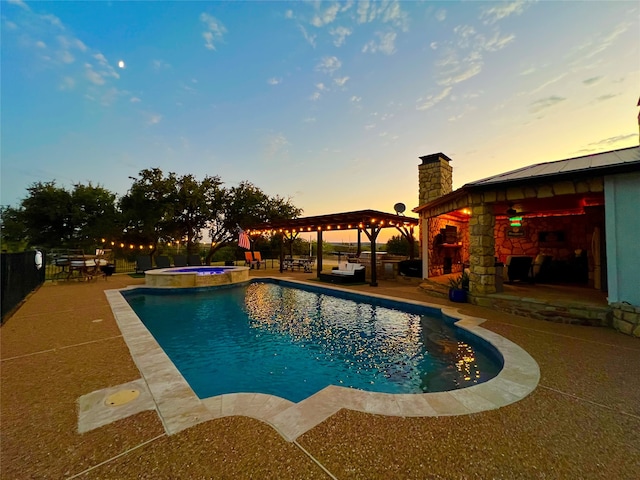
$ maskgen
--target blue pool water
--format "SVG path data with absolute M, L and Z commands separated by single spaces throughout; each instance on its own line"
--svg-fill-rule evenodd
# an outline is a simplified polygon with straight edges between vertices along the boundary
M 207 289 L 194 289 L 188 292 L 153 292 L 149 289 L 123 293 L 128 302 L 200 398 L 229 393 L 252 392 L 271 394 L 297 402 L 331 384 L 371 391 L 393 393 L 419 393 L 451 390 L 483 382 L 497 375 L 502 365 L 500 354 L 483 341 L 442 320 L 439 310 L 382 300 L 346 293 L 342 298 L 319 288 L 294 288 L 283 283 L 259 281 L 247 285 Z
M 201 266 L 203 267 L 178 268 L 173 268 L 171 271 L 175 273 L 196 273 L 199 275 L 211 275 L 227 273 L 231 269 L 227 268 L 219 267 Z

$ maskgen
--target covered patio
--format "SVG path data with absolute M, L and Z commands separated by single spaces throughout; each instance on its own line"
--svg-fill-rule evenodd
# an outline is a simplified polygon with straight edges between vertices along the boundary
M 323 252 L 322 248 L 323 232 L 351 230 L 357 230 L 357 257 L 361 252 L 361 232 L 365 234 L 370 243 L 371 253 L 371 286 L 377 286 L 376 259 L 376 242 L 378 235 L 383 228 L 395 228 L 407 239 L 413 253 L 414 235 L 414 229 L 419 223 L 419 219 L 373 210 L 361 210 L 349 212 L 328 214 L 323 215 L 276 221 L 254 225 L 248 228 L 248 235 L 281 234 L 285 241 L 292 242 L 302 233 L 316 232 L 318 245 L 316 275 L 320 278 L 323 266 Z M 284 241 L 280 256 L 280 271 L 283 272 L 284 256 Z
M 469 183 L 451 192 L 451 159 L 441 153 L 422 157 L 423 164 L 419 165 L 421 205 L 413 210 L 421 216 L 423 272 L 425 280 L 469 270 L 471 301 L 479 304 L 488 298 L 507 294 L 504 283 L 533 286 L 546 285 L 576 287 L 573 292 L 582 292 L 583 299 L 606 297 L 609 286 L 607 275 L 607 229 L 612 230 L 605 220 L 605 209 L 615 208 L 607 199 L 605 183 L 616 176 L 624 177 L 638 168 L 638 148 L 634 147 L 600 154 L 534 165 Z M 607 321 L 604 315 L 599 321 L 604 325 Z

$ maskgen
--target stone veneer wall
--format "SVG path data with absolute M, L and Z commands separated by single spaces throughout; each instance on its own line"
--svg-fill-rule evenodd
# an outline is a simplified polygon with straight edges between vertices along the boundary
M 432 156 L 422 157 L 423 163 L 418 166 L 419 188 L 419 205 L 428 203 L 452 191 L 452 168 L 447 159 L 434 155 Z
M 640 338 L 640 306 L 635 306 L 622 302 L 620 303 L 613 303 L 609 305 L 613 310 L 613 327 L 622 333 Z
M 428 247 L 429 261 L 428 277 L 439 276 L 444 274 L 444 258 L 449 256 L 452 260 L 452 268 L 451 273 L 457 273 L 462 272 L 463 263 L 469 261 L 468 223 L 465 221 L 461 221 L 448 216 L 441 216 L 428 219 L 428 237 L 430 242 Z M 445 246 L 440 246 L 436 244 L 435 240 L 440 233 L 447 225 L 452 225 L 457 227 L 458 240 L 462 244 L 458 247 Z

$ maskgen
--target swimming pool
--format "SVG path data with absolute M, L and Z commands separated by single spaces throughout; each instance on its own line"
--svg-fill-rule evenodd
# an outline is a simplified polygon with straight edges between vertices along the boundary
M 297 402 L 332 384 L 367 391 L 399 394 L 449 391 L 482 383 L 496 376 L 502 367 L 502 356 L 485 341 L 458 328 L 437 309 L 318 288 L 271 281 L 255 281 L 248 285 L 210 289 L 193 289 L 187 292 L 140 290 L 123 293 L 127 301 L 199 397 L 204 398 L 231 393 L 250 392 L 269 394 Z

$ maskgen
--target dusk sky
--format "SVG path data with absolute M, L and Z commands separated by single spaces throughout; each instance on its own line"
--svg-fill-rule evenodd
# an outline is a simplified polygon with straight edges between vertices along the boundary
M 637 1 L 568 2 L 421 2 L 395 1 L 373 2 L 31 2 L 1 1 L 1 204 L 16 206 L 33 182 L 56 180 L 61 187 L 92 181 L 122 196 L 140 170 L 155 167 L 178 174 L 219 175 L 229 187 L 247 179 L 271 195 L 288 197 L 308 215 L 365 209 L 393 212 L 394 203 L 404 202 L 410 210 L 418 205 L 417 157 L 441 151 L 453 159 L 455 186 L 526 165 L 638 145 L 637 101 L 640 94 L 640 9 Z

